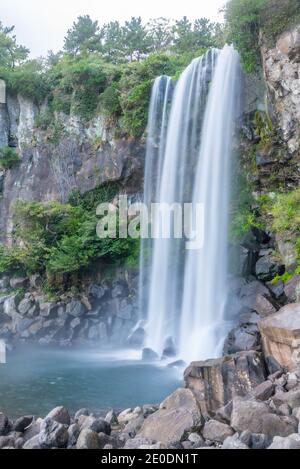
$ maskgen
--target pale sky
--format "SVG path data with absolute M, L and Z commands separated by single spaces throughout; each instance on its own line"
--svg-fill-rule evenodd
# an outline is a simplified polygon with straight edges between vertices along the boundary
M 114 20 L 124 21 L 132 16 L 141 16 L 145 22 L 151 18 L 159 17 L 176 18 L 187 16 L 191 19 L 207 17 L 215 21 L 221 21 L 223 17 L 218 14 L 221 7 L 225 4 L 227 0 L 186 0 L 182 1 L 174 0 L 84 0 L 0 0 L 0 20 L 6 25 L 15 25 L 18 42 L 30 48 L 33 56 L 45 55 L 49 49 L 56 51 L 62 48 L 64 36 L 78 16 L 88 14 L 101 24 Z

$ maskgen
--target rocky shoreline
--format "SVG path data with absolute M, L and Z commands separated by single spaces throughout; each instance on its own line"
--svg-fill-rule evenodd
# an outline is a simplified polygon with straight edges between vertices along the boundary
M 244 277 L 232 277 L 231 284 L 230 308 L 240 320 L 229 334 L 224 346 L 224 356 L 216 359 L 192 363 L 184 372 L 185 387 L 176 391 L 159 405 L 147 405 L 119 412 L 111 410 L 105 417 L 94 414 L 84 409 L 71 416 L 66 408 L 59 406 L 42 419 L 28 415 L 11 422 L 5 414 L 0 414 L 0 448 L 33 449 L 54 448 L 87 449 L 249 449 L 300 449 L 300 306 L 299 302 L 300 276 L 296 275 L 285 281 L 271 282 L 275 275 L 281 273 L 284 268 L 273 256 L 272 246 L 274 242 L 269 234 L 253 228 L 244 237 L 239 248 L 244 252 L 239 257 L 239 268 Z M 130 294 L 134 289 L 134 281 L 130 282 L 124 272 L 113 282 L 112 287 L 94 283 L 89 287 L 87 299 L 91 305 L 90 310 L 82 299 L 70 299 L 67 304 L 46 303 L 44 307 L 32 289 L 22 300 L 16 303 L 17 294 L 8 294 L 1 303 L 0 318 L 7 320 L 0 328 L 1 337 L 5 328 L 14 332 L 12 343 L 25 342 L 36 339 L 40 345 L 47 344 L 43 335 L 27 335 L 26 328 L 19 328 L 24 323 L 31 331 L 35 324 L 43 324 L 42 331 L 47 323 L 58 324 L 63 318 L 65 326 L 61 323 L 58 336 L 56 329 L 48 330 L 48 338 L 52 343 L 60 337 L 60 346 L 73 345 L 73 340 L 66 344 L 60 334 L 68 334 L 73 321 L 78 321 L 84 329 L 84 335 L 74 335 L 75 342 L 91 343 L 89 335 L 109 313 L 111 319 L 107 324 L 124 326 L 125 317 L 118 322 L 124 307 L 131 311 L 133 298 Z M 127 322 L 126 339 L 134 322 L 128 317 Z M 143 331 L 141 326 L 136 332 L 136 342 L 142 338 Z M 114 313 L 108 305 L 121 305 Z M 153 351 L 145 349 L 144 354 L 149 355 Z M 99 335 L 93 341 L 99 343 Z
M 147 405 L 133 409 L 127 409 L 119 413 L 112 410 L 104 417 L 100 417 L 86 409 L 81 409 L 72 417 L 64 406 L 53 409 L 44 419 L 31 416 L 24 416 L 12 422 L 8 417 L 0 412 L 0 449 L 101 449 L 105 450 L 118 449 L 172 449 L 196 450 L 201 449 L 300 449 L 300 368 L 291 373 L 285 373 L 279 370 L 242 397 L 237 395 L 224 406 L 212 411 L 210 407 L 212 401 L 206 400 L 206 408 L 211 414 L 205 413 L 203 404 L 189 388 L 178 389 L 158 406 L 154 405 Z

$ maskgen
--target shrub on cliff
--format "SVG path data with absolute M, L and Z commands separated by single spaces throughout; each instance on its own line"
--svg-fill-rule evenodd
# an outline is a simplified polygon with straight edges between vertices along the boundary
M 12 168 L 20 162 L 20 158 L 18 154 L 14 148 L 9 147 L 5 147 L 0 149 L 0 168 L 5 169 L 10 169 Z
M 116 191 L 116 185 L 107 185 L 82 196 L 74 193 L 70 204 L 61 204 L 57 202 L 52 202 L 45 204 L 38 202 L 18 202 L 15 207 L 14 220 L 14 231 L 12 235 L 13 248 L 1 247 L 0 252 L 0 273 L 25 273 L 29 274 L 39 272 L 47 279 L 51 279 L 53 289 L 60 290 L 68 286 L 69 276 L 80 273 L 91 266 L 97 261 L 101 260 L 108 264 L 135 264 L 139 257 L 139 240 L 133 239 L 113 239 L 109 238 L 101 239 L 97 236 L 96 228 L 99 219 L 96 215 L 96 206 L 100 203 L 112 200 Z M 54 283 L 57 276 L 61 279 L 62 273 L 67 283 Z
M 275 38 L 286 29 L 296 24 L 300 21 L 300 4 L 299 0 L 230 0 L 227 4 L 225 9 L 226 27 L 228 41 L 233 42 L 241 54 L 242 60 L 244 67 L 247 72 L 252 72 L 261 64 L 260 51 L 260 32 L 274 45 Z

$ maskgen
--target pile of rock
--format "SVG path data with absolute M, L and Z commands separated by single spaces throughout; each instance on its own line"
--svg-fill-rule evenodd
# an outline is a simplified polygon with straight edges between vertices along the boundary
M 8 343 L 33 342 L 43 345 L 50 345 L 67 346 L 81 344 L 88 342 L 105 345 L 108 341 L 118 344 L 124 344 L 128 340 L 142 340 L 142 334 L 129 338 L 137 320 L 137 310 L 135 302 L 137 280 L 136 275 L 133 279 L 117 278 L 109 285 L 105 282 L 98 284 L 90 284 L 86 292 L 79 297 L 73 297 L 63 298 L 59 301 L 48 301 L 39 289 L 39 280 L 37 275 L 30 279 L 24 278 L 3 278 L 0 282 L 0 339 L 5 339 Z

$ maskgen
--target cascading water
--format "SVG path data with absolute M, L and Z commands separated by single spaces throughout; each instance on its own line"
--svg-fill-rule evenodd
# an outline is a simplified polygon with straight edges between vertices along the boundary
M 185 240 L 172 236 L 166 240 L 160 234 L 161 221 L 157 216 L 153 222 L 157 237 L 153 242 L 148 281 L 144 290 L 143 305 L 147 314 L 146 338 L 145 345 L 162 355 L 166 346 L 174 345 L 178 356 L 188 361 L 216 356 L 225 333 L 224 318 L 224 307 L 226 300 L 227 250 L 227 228 L 230 160 L 235 117 L 238 105 L 240 68 L 238 55 L 232 46 L 225 46 L 222 52 L 212 48 L 205 56 L 193 61 L 180 77 L 174 93 L 166 140 L 162 138 L 160 149 L 153 150 L 151 127 L 156 123 L 151 121 L 154 114 L 152 106 L 150 111 L 145 191 L 145 201 L 150 202 L 154 189 L 158 203 L 167 204 L 193 202 L 193 208 L 200 203 L 204 205 L 204 246 L 196 251 L 185 251 Z M 155 171 L 153 168 L 153 151 L 158 155 Z M 170 217 L 168 221 L 171 233 L 175 221 Z M 156 183 L 153 187 L 153 177 L 156 173 Z M 145 269 L 142 263 L 142 276 Z M 154 93 L 158 84 L 154 84 Z
M 189 251 L 187 255 L 184 279 L 184 289 L 179 340 L 179 354 L 183 359 L 190 360 L 214 358 L 220 354 L 224 339 L 228 331 L 225 323 L 225 307 L 227 299 L 226 280 L 228 268 L 227 261 L 228 240 L 227 236 L 228 227 L 229 185 L 234 122 L 237 116 L 239 92 L 240 74 L 239 56 L 232 46 L 225 46 L 219 56 L 207 103 L 202 131 L 202 139 L 199 160 L 197 168 L 193 198 L 193 208 L 198 202 L 204 205 L 204 243 L 202 248 L 194 251 Z
M 161 176 L 159 180 L 157 201 L 161 204 L 182 203 L 191 199 L 195 167 L 199 150 L 202 121 L 210 81 L 218 52 L 217 50 L 210 50 L 206 55 L 199 59 L 195 59 L 183 73 L 175 89 L 169 122 Z M 154 222 L 157 237 L 154 241 L 151 271 L 147 300 L 147 315 L 146 346 L 161 354 L 166 345 L 170 345 L 169 338 L 176 339 L 178 332 L 178 315 L 181 299 L 181 292 L 180 285 L 183 280 L 182 270 L 183 262 L 183 240 L 172 237 L 166 240 L 159 236 L 160 220 L 156 218 Z M 174 226 L 170 216 L 169 225 Z
M 171 78 L 167 76 L 161 76 L 156 79 L 153 86 L 150 105 L 147 132 L 147 144 L 143 203 L 150 209 L 151 203 L 156 202 L 158 198 L 165 149 L 167 129 L 171 101 L 174 88 L 174 84 Z M 148 290 L 149 284 L 147 280 L 151 274 L 152 258 L 151 254 L 152 244 L 151 238 L 141 240 L 140 268 L 139 289 L 139 301 L 140 319 L 144 319 L 144 312 L 148 294 Z

